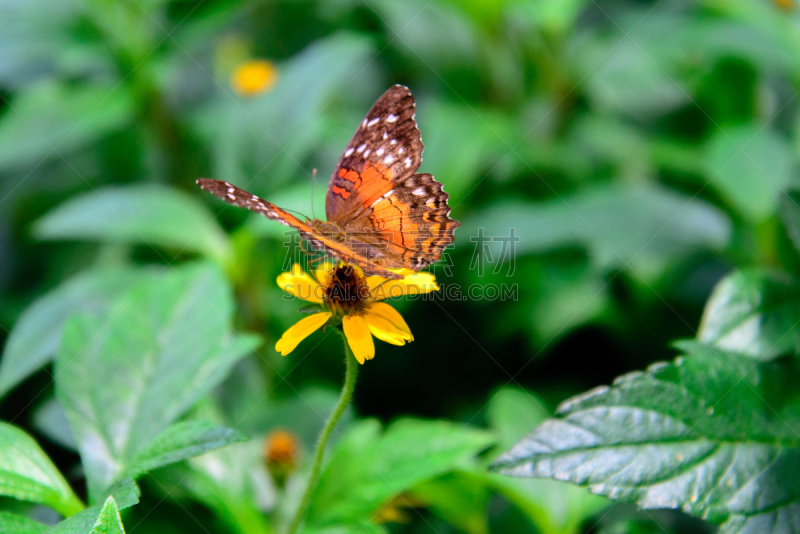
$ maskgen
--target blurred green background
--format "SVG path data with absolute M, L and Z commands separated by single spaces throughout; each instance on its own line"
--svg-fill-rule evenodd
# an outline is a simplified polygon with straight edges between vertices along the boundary
M 362 367 L 351 419 L 377 418 L 386 424 L 404 415 L 495 428 L 505 403 L 526 389 L 537 397 L 526 416 L 516 403 L 505 416 L 529 417 L 529 430 L 543 417 L 537 410 L 653 362 L 672 358 L 671 339 L 695 337 L 704 303 L 716 282 L 734 267 L 777 266 L 791 270 L 800 265 L 778 220 L 781 191 L 795 184 L 800 144 L 800 15 L 792 0 L 463 0 L 198 1 L 180 0 L 0 0 L 0 342 L 36 298 L 91 269 L 149 264 L 169 269 L 203 258 L 218 265 L 235 295 L 234 326 L 263 336 L 262 348 L 240 362 L 212 396 L 233 425 L 256 439 L 279 425 L 296 432 L 307 455 L 320 423 L 301 398 L 329 407 L 342 376 L 340 341 L 319 332 L 284 359 L 273 351 L 275 340 L 300 316 L 274 283 L 286 260 L 284 227 L 218 201 L 195 187 L 196 177 L 225 179 L 285 208 L 322 214 L 327 179 L 347 141 L 374 100 L 393 83 L 408 85 L 417 100 L 417 119 L 426 148 L 421 171 L 433 173 L 449 193 L 453 217 L 462 222 L 448 260 L 432 268 L 442 285 L 462 290 L 458 297 L 396 302 L 416 338 L 405 348 L 378 343 L 376 358 Z M 556 532 L 706 532 L 709 528 L 673 512 L 646 513 L 591 500 L 581 491 L 547 503 L 542 491 L 533 501 L 494 489 L 484 510 L 491 532 Z M 44 421 L 54 393 L 48 369 L 35 372 L 7 394 L 0 409 L 3 418 L 31 432 L 70 480 L 80 480 L 77 454 Z M 166 499 L 154 484 L 143 483 L 143 503 L 129 512 L 134 531 L 198 531 L 187 515 L 214 519 L 212 531 L 237 531 L 237 524 L 203 498 Z M 462 525 L 421 498 L 419 511 L 387 527 L 392 532 L 482 532 L 482 523 Z M 255 60 L 267 74 L 255 87 L 241 89 L 234 80 Z M 510 288 L 506 298 L 460 298 L 475 285 Z M 501 240 L 481 242 L 479 236 L 506 238 L 513 231 L 520 241 L 504 252 Z M 428 487 L 419 495 L 466 483 L 438 481 L 444 488 Z M 525 433 L 501 439 L 505 449 Z M 312 189 L 312 169 L 320 170 L 316 189 Z

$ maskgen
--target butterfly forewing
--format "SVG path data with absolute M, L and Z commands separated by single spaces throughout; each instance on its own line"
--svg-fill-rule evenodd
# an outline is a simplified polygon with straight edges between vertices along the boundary
M 415 118 L 415 101 L 407 87 L 396 85 L 385 92 L 375 103 L 360 124 L 353 137 L 345 149 L 331 179 L 326 202 L 326 214 L 330 222 L 342 223 L 356 217 L 365 210 L 364 202 L 373 201 L 391 188 L 390 182 L 397 178 L 412 175 L 421 163 L 423 146 Z
M 290 213 L 250 193 L 227 182 L 213 179 L 202 178 L 197 180 L 197 184 L 203 189 L 211 193 L 230 204 L 256 212 L 290 227 L 297 229 L 301 237 L 305 240 L 315 249 L 323 252 L 337 260 L 361 265 L 367 274 L 375 274 L 388 278 L 400 278 L 400 276 L 390 272 L 366 259 L 362 253 L 334 240 L 313 228 L 308 221 L 302 221 Z
M 243 189 L 237 187 L 225 181 L 205 178 L 200 178 L 196 182 L 202 189 L 235 206 L 245 208 L 263 215 L 284 225 L 296 228 L 307 225 L 286 211 L 274 205 Z

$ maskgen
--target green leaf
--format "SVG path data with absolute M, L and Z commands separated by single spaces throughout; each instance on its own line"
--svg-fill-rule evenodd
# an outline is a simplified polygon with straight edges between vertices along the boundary
M 564 534 L 576 532 L 585 521 L 607 505 L 607 500 L 590 494 L 586 489 L 555 481 L 542 479 L 530 480 L 479 473 L 471 476 L 482 477 L 484 484 L 501 494 L 520 509 L 543 534 Z M 507 387 L 497 392 L 490 400 L 487 415 L 489 424 L 499 438 L 498 449 L 505 450 L 530 433 L 542 422 L 547 419 L 549 413 L 545 403 L 530 391 Z
M 0 84 L 13 90 L 24 87 L 35 80 L 52 75 L 59 60 L 64 61 L 66 47 L 72 53 L 83 44 L 70 39 L 69 30 L 81 14 L 81 3 L 74 0 L 67 0 L 54 4 L 44 0 L 30 0 L 23 2 L 6 2 L 3 7 L 3 16 L 0 20 L 0 57 L 4 57 L 0 69 Z M 47 10 L 48 17 L 41 16 L 42 10 Z M 65 72 L 58 72 L 63 76 Z
M 440 77 L 446 76 L 448 70 L 460 65 L 474 65 L 482 48 L 478 26 L 461 10 L 445 3 L 412 0 L 401 2 L 393 2 L 389 0 L 382 0 L 371 4 L 372 8 L 396 38 L 390 43 L 404 53 L 409 63 L 421 69 L 433 69 Z M 425 17 L 417 16 L 424 11 Z
M 105 501 L 102 507 L 98 505 L 86 509 L 72 517 L 47 530 L 47 534 L 124 534 L 124 530 L 116 503 L 113 497 L 109 496 Z
M 63 323 L 71 315 L 81 312 L 99 315 L 107 308 L 111 301 L 132 285 L 152 275 L 152 271 L 115 268 L 92 270 L 78 275 L 38 299 L 24 311 L 10 332 L 9 337 L 4 347 L 0 364 L 0 397 L 6 393 L 35 371 L 50 362 L 59 345 Z
M 135 478 L 140 474 L 163 466 L 190 458 L 235 442 L 247 441 L 247 437 L 235 430 L 217 425 L 207 421 L 182 421 L 172 425 L 150 442 L 148 446 L 137 454 L 127 475 Z
M 781 217 L 788 235 L 796 248 L 800 251 L 800 191 L 788 191 L 780 196 L 779 208 Z
M 40 503 L 50 507 L 65 516 L 70 516 L 85 508 L 61 474 L 34 439 L 22 430 L 7 423 L 0 422 L 0 494 L 21 500 Z
M 680 56 L 674 42 L 687 22 L 684 18 L 669 14 L 663 9 L 647 17 L 616 17 L 623 28 L 621 32 L 631 38 L 620 39 L 618 34 L 593 30 L 589 30 L 582 39 L 577 40 L 576 63 L 576 75 L 585 80 L 587 95 L 593 107 L 608 114 L 613 113 L 638 117 L 663 114 L 678 108 L 691 99 L 691 94 L 682 86 Z
M 706 171 L 709 179 L 721 193 L 742 215 L 755 222 L 764 220 L 775 212 L 780 192 L 790 184 L 794 159 L 792 155 L 787 141 L 776 133 L 763 125 L 754 124 L 716 131 L 710 140 L 707 149 Z
M 460 245 L 475 247 L 481 228 L 488 244 L 493 245 L 493 259 L 502 258 L 501 242 L 490 242 L 493 237 L 499 238 L 508 237 L 512 229 L 519 239 L 514 248 L 515 254 L 540 253 L 572 245 L 585 247 L 594 264 L 603 269 L 613 269 L 665 263 L 704 249 L 720 249 L 726 245 L 731 235 L 730 221 L 721 211 L 702 201 L 688 197 L 658 185 L 648 184 L 627 185 L 621 184 L 607 184 L 556 199 L 537 203 L 532 203 L 509 200 L 474 216 L 465 223 L 462 235 L 471 236 L 472 240 L 461 238 Z
M 508 3 L 509 7 L 514 10 L 513 15 L 516 24 L 520 21 L 525 24 L 526 31 L 535 32 L 539 30 L 552 34 L 559 35 L 568 32 L 572 27 L 576 20 L 587 4 L 587 0 L 558 0 L 550 2 L 529 2 L 521 1 Z M 487 5 L 495 4 L 494 2 L 474 2 Z
M 9 512 L 4 511 L 0 511 L 0 532 L 11 534 L 41 534 L 47 530 L 48 526 L 23 516 Z
M 120 514 L 113 497 L 108 497 L 98 517 L 96 522 L 91 531 L 91 534 L 124 534 L 124 528 L 122 524 Z
M 548 420 L 495 462 L 494 469 L 504 474 L 525 477 L 548 477 L 588 486 L 591 491 L 621 501 L 634 502 L 642 508 L 680 508 L 686 512 L 722 525 L 721 533 L 789 533 L 800 520 L 800 481 L 785 474 L 795 472 L 800 462 L 800 439 L 795 429 L 800 421 L 800 398 L 795 391 L 800 375 L 800 364 L 793 357 L 764 363 L 695 343 L 689 356 L 652 366 L 645 372 L 636 372 L 619 378 L 612 387 L 600 387 L 563 403 L 557 418 Z
M 177 190 L 159 186 L 146 184 L 123 187 L 110 187 L 96 190 L 71 198 L 38 221 L 34 227 L 34 234 L 41 239 L 96 240 L 104 242 L 133 244 L 144 243 L 176 248 L 182 251 L 198 252 L 213 258 L 225 258 L 229 244 L 226 236 L 209 210 L 197 199 Z
M 787 353 L 800 351 L 800 331 L 796 328 L 800 319 L 800 285 L 787 275 L 778 272 L 760 271 L 744 271 L 729 275 L 718 283 L 707 303 L 697 336 L 698 340 L 722 349 L 764 360 L 771 359 Z
M 0 121 L 0 146 L 4 147 L 0 155 L 0 171 L 36 167 L 48 158 L 57 158 L 83 146 L 95 142 L 110 131 L 121 129 L 133 119 L 134 111 L 131 99 L 124 86 L 94 86 L 83 84 L 62 85 L 54 84 L 44 84 L 23 92 L 16 98 L 11 113 L 5 113 Z
M 521 510 L 542 534 L 574 534 L 581 531 L 581 527 L 590 518 L 608 506 L 609 500 L 592 494 L 586 488 L 578 487 L 557 480 L 512 478 L 487 473 L 485 484 Z
M 453 199 L 452 204 L 469 192 L 475 182 L 483 177 L 487 168 L 491 168 L 495 163 L 509 152 L 515 143 L 515 132 L 512 128 L 512 121 L 507 117 L 480 109 L 474 109 L 456 103 L 433 101 L 426 108 L 425 117 L 420 119 L 425 141 L 425 163 L 423 169 L 440 178 L 446 185 L 446 189 Z
M 42 434 L 49 439 L 61 446 L 72 451 L 77 451 L 77 446 L 71 432 L 68 421 L 62 407 L 54 397 L 51 397 L 38 406 L 33 415 L 32 423 L 37 432 Z
M 662 115 L 691 101 L 697 84 L 698 68 L 704 74 L 722 60 L 734 58 L 752 62 L 759 70 L 793 72 L 798 69 L 793 34 L 791 39 L 792 47 L 783 47 L 779 40 L 756 27 L 748 16 L 747 25 L 719 17 L 692 17 L 667 10 L 655 10 L 645 18 L 639 13 L 628 11 L 613 15 L 620 32 L 603 31 L 595 26 L 577 41 L 576 60 L 578 77 L 586 77 L 587 92 L 594 108 L 640 118 L 645 115 Z M 761 6 L 783 24 L 790 22 L 770 5 Z M 761 3 L 744 0 L 744 4 L 756 5 Z M 687 51 L 692 53 L 692 61 L 687 61 Z M 735 2 L 720 2 L 725 4 L 725 9 Z M 715 121 L 728 119 L 715 116 Z M 768 27 L 774 28 L 776 19 Z M 627 37 L 621 40 L 620 33 Z
M 263 534 L 273 532 L 264 511 L 274 511 L 276 492 L 263 458 L 262 440 L 252 440 L 245 443 L 239 443 L 196 457 L 185 463 L 174 464 L 150 475 L 158 482 L 158 487 L 173 494 L 176 488 L 185 488 L 192 498 L 212 510 L 217 518 L 228 526 L 230 531 L 242 534 Z
M 241 534 L 272 534 L 273 529 L 265 512 L 271 512 L 275 518 L 276 491 L 264 460 L 263 441 L 261 437 L 244 442 L 233 444 L 190 459 L 186 462 L 176 463 L 153 472 L 148 478 L 156 481 L 155 487 L 163 491 L 165 497 L 172 498 L 182 489 L 194 500 L 212 510 L 219 521 L 227 525 L 229 531 Z M 228 421 L 213 398 L 206 398 L 192 410 L 191 417 L 220 425 Z M 252 360 L 245 360 L 236 370 L 249 369 L 248 364 L 253 364 Z M 229 378 L 222 389 L 227 389 L 232 386 Z
M 132 478 L 124 478 L 117 481 L 109 487 L 105 498 L 112 497 L 120 510 L 136 505 L 139 501 L 141 494 L 140 488 Z
M 137 455 L 150 447 L 152 441 L 225 377 L 233 364 L 254 348 L 257 343 L 253 336 L 234 336 L 230 330 L 233 308 L 230 289 L 219 271 L 206 265 L 199 265 L 174 270 L 130 291 L 111 307 L 106 318 L 77 315 L 65 324 L 62 345 L 55 362 L 56 396 L 64 408 L 74 437 L 78 444 L 89 487 L 91 499 L 94 503 L 113 482 L 138 470 Z
M 413 488 L 411 495 L 422 502 L 436 514 L 459 529 L 469 534 L 488 534 L 489 530 L 488 519 L 488 509 L 490 492 L 483 480 L 468 473 L 455 471 L 422 483 Z
M 752 57 L 751 61 L 762 68 L 766 65 L 770 66 L 777 61 L 778 65 L 784 65 L 790 76 L 800 67 L 800 60 L 798 54 L 797 30 L 792 17 L 788 17 L 783 9 L 775 9 L 775 5 L 747 0 L 708 0 L 705 6 L 724 16 L 729 22 L 743 30 L 762 32 L 765 37 L 752 36 L 748 39 L 739 38 L 736 42 L 735 49 L 738 54 L 732 54 L 733 49 L 727 51 L 730 57 Z M 754 50 L 758 51 L 756 56 L 752 55 Z
M 318 528 L 305 528 L 302 530 L 303 534 L 388 534 L 389 532 L 385 526 L 370 522 L 360 522 L 362 523 L 344 524 L 340 524 Z
M 383 434 L 379 436 L 379 427 L 370 422 L 361 423 L 340 442 L 323 472 L 311 498 L 307 522 L 310 528 L 332 523 L 367 520 L 392 497 L 422 482 L 454 469 L 491 444 L 492 440 L 487 433 L 460 425 L 443 422 L 402 419 L 390 425 Z
M 52 527 L 45 532 L 48 534 L 89 534 L 92 530 L 99 516 L 101 510 L 101 506 L 97 505 L 88 508 L 76 514 Z
M 270 399 L 266 397 L 266 389 L 253 388 L 248 392 L 243 384 L 234 384 L 235 389 L 226 393 L 231 397 L 228 401 L 229 420 L 237 421 L 237 427 L 247 434 L 254 435 L 276 428 L 284 429 L 297 436 L 300 442 L 306 445 L 309 450 L 313 450 L 316 440 L 326 421 L 335 408 L 339 395 L 338 391 L 312 386 L 300 389 L 296 395 L 283 399 Z M 354 419 L 352 408 L 348 406 L 336 428 L 343 432 L 350 427 Z M 253 366 L 248 371 L 250 375 L 257 373 L 257 367 Z M 238 390 L 241 394 L 231 394 Z
M 498 448 L 507 449 L 526 435 L 547 418 L 549 414 L 547 407 L 542 400 L 532 393 L 521 389 L 510 387 L 505 387 L 494 394 L 490 400 L 487 411 L 487 416 L 490 427 L 494 429 L 498 439 Z

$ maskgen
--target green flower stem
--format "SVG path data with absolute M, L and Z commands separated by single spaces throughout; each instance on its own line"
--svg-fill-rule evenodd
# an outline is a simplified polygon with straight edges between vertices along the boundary
M 359 365 L 351 351 L 345 335 L 341 330 L 337 328 L 344 342 L 346 369 L 345 381 L 337 404 L 319 436 L 316 446 L 309 480 L 301 501 L 285 534 L 296 534 L 306 513 L 310 499 L 319 477 L 327 444 L 333 431 L 351 400 L 354 392 Z

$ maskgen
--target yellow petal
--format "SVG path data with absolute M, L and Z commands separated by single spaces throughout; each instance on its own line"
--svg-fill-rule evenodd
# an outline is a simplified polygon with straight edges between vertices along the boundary
M 303 271 L 299 264 L 293 264 L 291 272 L 280 274 L 277 279 L 277 283 L 280 288 L 290 294 L 303 300 L 314 303 L 323 303 L 324 289 L 312 276 Z
M 363 316 L 366 321 L 373 336 L 385 342 L 396 345 L 403 345 L 408 341 L 412 340 L 410 333 L 405 332 L 397 328 L 387 320 L 381 316 L 367 312 Z
M 343 320 L 343 329 L 349 345 L 355 357 L 360 364 L 363 364 L 365 360 L 369 360 L 373 358 L 375 353 L 374 343 L 370 331 L 369 325 L 363 317 L 353 314 L 345 316 Z
M 416 272 L 406 269 L 402 269 L 393 271 L 405 276 L 400 280 L 387 279 L 377 276 L 371 276 L 366 279 L 369 286 L 373 300 L 382 300 L 388 298 L 408 295 L 423 294 L 439 290 L 435 277 L 432 273 L 426 272 Z
M 369 314 L 376 315 L 385 319 L 391 323 L 391 325 L 404 334 L 409 341 L 414 341 L 414 337 L 403 316 L 399 314 L 396 310 L 384 302 L 373 302 L 366 307 L 364 311 Z
M 319 265 L 313 272 L 314 276 L 318 282 L 321 286 L 326 286 L 330 277 L 331 273 L 335 267 L 335 264 L 328 261 L 322 261 Z
M 275 350 L 285 357 L 288 354 L 304 339 L 324 325 L 331 316 L 331 312 L 321 312 L 304 318 L 288 329 L 278 341 L 275 346 Z

